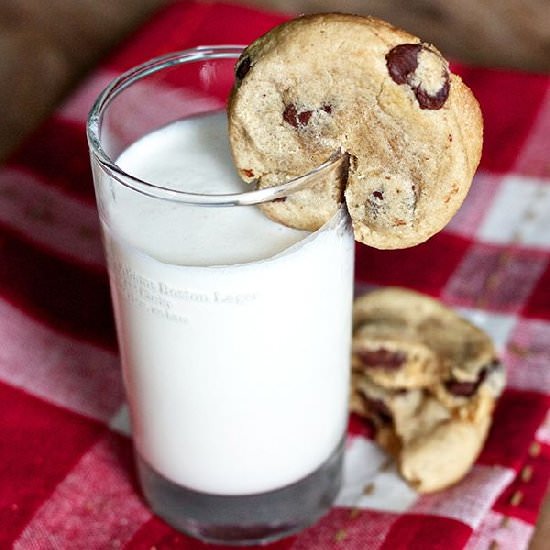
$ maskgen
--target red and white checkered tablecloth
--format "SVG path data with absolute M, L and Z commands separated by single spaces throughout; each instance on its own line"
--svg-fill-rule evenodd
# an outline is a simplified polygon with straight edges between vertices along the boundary
M 164 9 L 102 63 L 0 170 L 0 548 L 33 549 L 191 549 L 208 547 L 177 532 L 150 513 L 139 495 L 133 467 L 106 273 L 100 239 L 84 128 L 86 115 L 93 99 L 108 82 L 124 70 L 151 57 L 201 44 L 248 43 L 285 17 L 219 3 L 183 1 Z M 508 369 L 508 386 L 496 410 L 493 428 L 484 449 L 470 474 L 459 485 L 435 495 L 418 496 L 401 481 L 385 457 L 372 443 L 367 426 L 356 418 L 351 418 L 346 458 L 344 487 L 334 509 L 315 526 L 295 537 L 271 545 L 274 550 L 380 550 L 419 549 L 518 550 L 528 545 L 550 475 L 550 420 L 546 421 L 550 397 L 550 77 L 516 72 L 456 67 L 481 102 L 486 125 L 484 156 L 473 187 L 462 209 L 446 229 L 426 243 L 404 251 L 377 251 L 361 245 L 357 249 L 357 290 L 380 285 L 404 285 L 440 298 L 485 328 L 495 340 Z

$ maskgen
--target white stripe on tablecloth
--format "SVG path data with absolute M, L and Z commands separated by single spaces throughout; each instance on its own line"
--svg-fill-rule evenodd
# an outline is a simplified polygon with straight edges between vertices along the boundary
M 94 445 L 58 485 L 52 494 L 31 519 L 13 546 L 14 550 L 26 550 L 30 548 L 43 548 L 81 550 L 108 548 L 120 548 L 130 541 L 139 528 L 151 518 L 151 513 L 145 506 L 134 490 L 128 473 L 121 463 L 117 455 L 116 442 L 109 436 Z
M 535 436 L 535 439 L 550 446 L 550 410 L 546 416 L 544 421 L 538 429 Z
M 490 210 L 496 194 L 500 186 L 503 175 L 499 174 L 494 174 L 481 170 L 476 173 L 470 189 L 462 205 L 445 228 L 445 232 L 456 234 L 469 238 L 474 238 L 485 217 Z
M 520 243 L 527 246 L 541 247 L 547 250 L 550 248 L 548 237 L 550 233 L 550 219 L 548 215 L 550 208 L 550 180 L 514 175 L 508 175 L 503 177 L 489 209 L 486 214 L 477 234 L 478 239 L 485 242 L 502 243 Z
M 69 196 L 57 189 L 49 187 L 37 177 L 23 169 L 7 168 L 0 171 L 0 223 L 13 230 L 24 238 L 61 257 L 65 257 L 84 265 L 103 270 L 104 258 L 101 243 L 98 216 L 95 206 L 85 204 L 79 200 Z
M 112 430 L 129 437 L 131 436 L 131 424 L 129 411 L 128 406 L 125 402 L 112 417 L 109 422 L 109 426 Z
M 550 134 L 550 87 L 548 87 L 544 98 L 539 104 L 536 121 L 530 126 L 528 136 L 517 159 L 512 171 L 524 174 L 528 174 L 534 176 L 550 178 L 550 160 L 548 142 L 548 137 Z
M 519 550 L 528 548 L 530 538 L 534 529 L 533 526 L 517 518 L 506 517 L 491 510 L 487 515 L 478 529 L 474 532 L 463 550 L 489 550 L 493 548 L 500 550 Z
M 507 367 L 508 374 L 508 386 L 523 390 L 533 391 L 550 394 L 550 369 L 548 368 L 550 357 L 548 346 L 550 339 L 550 322 L 542 319 L 518 319 L 518 323 L 511 336 L 510 343 L 504 357 L 504 362 Z
M 23 389 L 29 393 L 89 417 L 108 423 L 113 415 L 120 407 L 123 401 L 123 390 L 117 354 L 103 350 L 91 344 L 68 337 L 28 317 L 15 307 L 0 299 L 0 379 L 6 383 Z
M 449 488 L 442 492 L 428 495 L 420 495 L 410 488 L 397 473 L 394 463 L 375 443 L 359 436 L 348 441 L 344 461 L 344 472 L 342 489 L 336 501 L 336 506 L 400 512 L 419 513 L 452 518 L 459 520 L 475 529 L 480 523 L 485 515 L 492 507 L 499 494 L 515 477 L 514 470 L 499 466 L 474 465 L 473 469 L 460 483 Z
M 342 488 L 335 502 L 335 506 L 399 512 L 405 512 L 415 503 L 419 495 L 409 487 L 397 473 L 394 463 L 388 455 L 373 442 L 359 436 L 348 440 L 344 457 L 344 464 Z M 366 487 L 370 487 L 368 491 L 364 491 Z
M 461 521 L 474 529 L 478 527 L 487 513 L 491 510 L 497 498 L 508 485 L 513 481 L 515 474 L 513 470 L 500 466 L 474 465 L 471 471 L 457 484 L 448 488 L 444 491 L 422 496 L 408 511 L 412 513 L 419 513 L 451 518 Z

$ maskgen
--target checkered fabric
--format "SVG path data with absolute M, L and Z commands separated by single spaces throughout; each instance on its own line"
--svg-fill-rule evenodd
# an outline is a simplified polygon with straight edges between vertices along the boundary
M 141 498 L 135 478 L 106 272 L 100 238 L 84 128 L 86 115 L 96 94 L 123 70 L 154 56 L 200 44 L 247 43 L 285 18 L 221 3 L 178 2 L 158 14 L 99 66 L 0 170 L 0 544 L 0 548 L 33 549 L 195 549 L 207 547 L 177 532 L 152 515 Z M 335 507 L 318 524 L 295 537 L 273 544 L 271 549 L 314 550 L 485 549 L 494 548 L 516 550 L 527 547 L 544 496 L 550 472 L 550 421 L 546 421 L 550 392 L 550 77 L 456 66 L 456 70 L 473 89 L 484 111 L 486 134 L 483 159 L 468 199 L 449 227 L 426 243 L 404 251 L 380 251 L 357 245 L 357 291 L 380 285 L 403 285 L 442 299 L 492 334 L 508 370 L 508 386 L 496 410 L 493 428 L 483 451 L 469 475 L 456 486 L 434 495 L 418 496 L 400 480 L 391 461 L 374 445 L 367 425 L 357 418 L 351 418 L 346 453 L 344 486 Z

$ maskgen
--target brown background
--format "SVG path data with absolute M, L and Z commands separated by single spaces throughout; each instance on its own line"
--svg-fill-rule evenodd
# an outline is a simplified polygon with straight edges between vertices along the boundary
M 87 70 L 128 33 L 144 21 L 150 13 L 171 0 L 0 0 L 0 162 L 43 119 Z M 408 30 L 435 44 L 448 56 L 474 64 L 515 68 L 550 73 L 550 0 L 240 0 L 245 4 L 297 13 L 320 11 L 344 11 L 376 15 Z M 550 547 L 544 542 L 550 540 L 550 499 L 548 499 L 530 550 L 539 550 Z
M 126 34 L 142 22 L 154 10 L 171 0 L 0 0 L 0 160 L 45 116 L 81 75 Z M 337 10 L 377 15 L 409 30 L 436 45 L 447 55 L 476 64 L 515 67 L 539 71 L 550 72 L 550 0 L 240 0 L 244 3 L 296 13 Z

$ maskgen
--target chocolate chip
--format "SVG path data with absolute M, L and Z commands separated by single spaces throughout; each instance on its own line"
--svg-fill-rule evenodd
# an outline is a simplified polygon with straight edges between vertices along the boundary
M 480 385 L 481 385 L 489 374 L 500 367 L 500 362 L 495 359 L 481 369 L 476 380 L 469 382 L 461 382 L 455 379 L 451 379 L 445 382 L 445 387 L 450 394 L 460 397 L 470 397 L 475 394 Z
M 362 364 L 365 368 L 383 368 L 389 370 L 396 370 L 403 366 L 407 359 L 407 354 L 400 351 L 391 351 L 384 348 L 380 348 L 377 350 L 366 350 L 358 352 L 357 355 Z
M 314 112 L 323 111 L 328 114 L 331 114 L 332 108 L 330 105 L 326 104 L 315 110 L 308 110 L 298 111 L 296 105 L 292 104 L 287 104 L 283 112 L 283 120 L 295 128 L 303 127 L 307 126 Z
M 296 128 L 298 127 L 298 113 L 295 104 L 290 104 L 285 107 L 283 114 L 283 120 L 292 126 Z
M 307 125 L 313 113 L 311 110 L 298 111 L 294 104 L 288 104 L 283 112 L 283 120 L 295 128 L 302 127 Z
M 299 112 L 297 116 L 298 120 L 298 123 L 303 126 L 307 125 L 311 117 L 312 113 L 312 111 L 307 110 L 305 111 Z
M 252 65 L 251 59 L 249 55 L 245 55 L 240 58 L 236 66 L 235 70 L 235 74 L 238 80 L 242 80 L 248 73 Z
M 418 56 L 422 48 L 422 44 L 400 44 L 391 49 L 386 56 L 386 64 L 390 75 L 396 84 L 408 84 L 411 75 L 416 69 L 418 65 Z
M 431 95 L 420 86 L 415 89 L 415 95 L 421 109 L 434 110 L 441 109 L 448 97 L 450 88 L 449 80 L 445 80 L 441 89 L 437 91 L 435 95 Z
M 383 192 L 381 191 L 374 191 L 373 194 L 374 197 L 379 200 L 383 200 Z
M 376 399 L 368 397 L 362 393 L 361 396 L 367 409 L 368 413 L 374 417 L 374 419 L 383 424 L 390 424 L 393 422 L 393 418 L 392 414 L 390 410 L 384 402 L 380 399 Z
M 452 379 L 446 382 L 445 385 L 446 390 L 451 394 L 458 397 L 469 397 L 473 395 L 476 391 L 478 386 L 478 382 L 460 382 Z
M 426 88 L 426 84 L 416 78 L 419 61 L 419 57 L 422 50 L 430 52 L 434 55 L 439 55 L 423 44 L 400 44 L 391 49 L 386 56 L 386 65 L 389 73 L 392 79 L 396 84 L 401 85 L 405 84 L 409 86 L 414 93 L 420 108 L 428 110 L 440 110 L 448 98 L 450 89 L 450 77 L 447 69 L 442 62 L 441 85 L 438 90 L 430 92 Z

